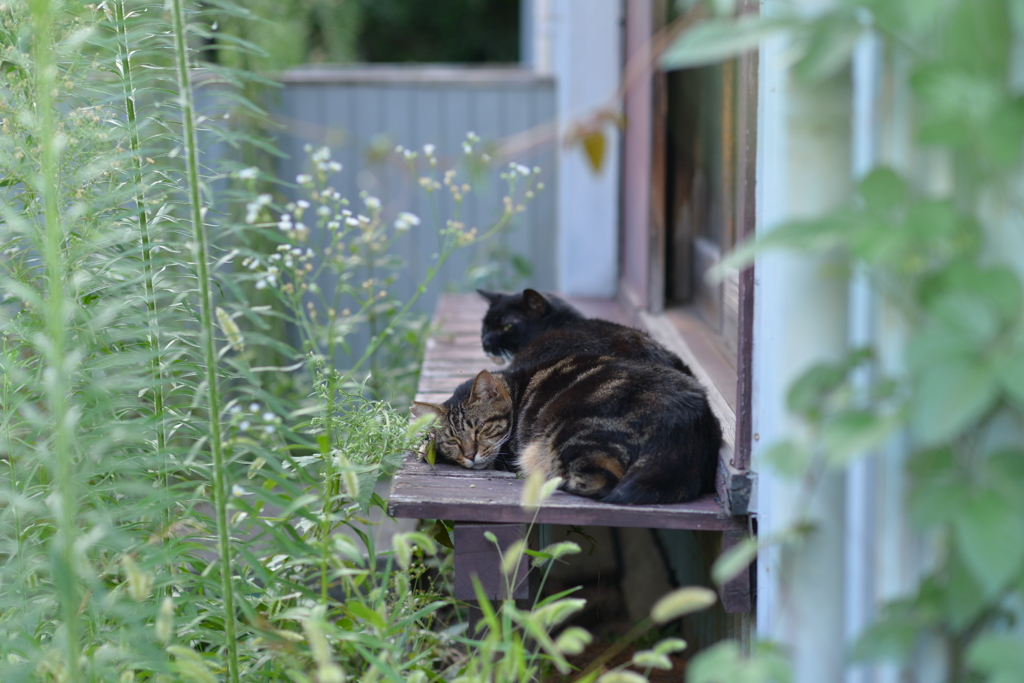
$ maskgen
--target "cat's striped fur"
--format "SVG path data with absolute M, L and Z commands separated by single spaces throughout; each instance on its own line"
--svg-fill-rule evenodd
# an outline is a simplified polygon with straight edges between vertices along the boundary
M 463 385 L 442 405 L 414 404 L 414 414 L 434 413 L 440 418 L 434 433 L 439 455 L 459 465 L 477 468 L 491 466 L 504 457 L 525 474 L 541 471 L 546 477 L 561 476 L 563 490 L 612 503 L 633 504 L 686 502 L 713 490 L 722 430 L 711 410 L 702 387 L 690 376 L 656 363 L 608 356 L 572 355 L 528 366 L 515 365 L 493 375 L 485 370 Z

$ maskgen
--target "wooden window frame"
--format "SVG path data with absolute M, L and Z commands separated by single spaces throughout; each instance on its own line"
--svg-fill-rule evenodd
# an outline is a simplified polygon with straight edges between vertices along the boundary
M 644 328 L 688 363 L 708 390 L 712 406 L 721 421 L 725 443 L 719 469 L 718 492 L 723 505 L 733 514 L 750 513 L 755 479 L 749 468 L 752 440 L 751 398 L 754 276 L 753 266 L 736 274 L 736 324 L 735 353 L 689 308 L 665 310 L 667 202 L 667 75 L 650 67 L 643 76 L 634 80 L 626 90 L 624 106 L 627 125 L 623 140 L 621 255 L 619 287 L 619 303 L 636 325 Z M 755 50 L 736 60 L 731 81 L 736 91 L 734 134 L 735 162 L 729 170 L 729 206 L 737 243 L 753 236 L 755 224 L 756 143 L 758 57 Z M 624 60 L 643 60 L 661 20 L 667 16 L 665 0 L 626 3 Z M 746 14 L 759 11 L 755 0 L 742 0 L 740 11 Z

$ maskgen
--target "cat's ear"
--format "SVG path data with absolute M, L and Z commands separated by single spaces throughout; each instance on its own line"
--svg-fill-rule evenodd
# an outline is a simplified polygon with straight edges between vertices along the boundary
M 443 406 L 427 403 L 414 401 L 411 407 L 411 412 L 414 417 L 419 418 L 429 415 L 434 415 L 439 419 L 443 418 L 446 412 L 445 408 Z
M 499 293 L 486 291 L 487 290 L 477 289 L 477 293 L 491 304 L 493 305 L 499 301 L 503 295 Z
M 547 299 L 540 293 L 532 289 L 524 289 L 523 294 L 523 299 L 530 311 L 537 314 L 542 315 L 548 312 L 550 305 Z
M 492 403 L 498 400 L 510 400 L 506 389 L 491 373 L 486 370 L 482 370 L 475 379 L 470 394 L 470 400 Z

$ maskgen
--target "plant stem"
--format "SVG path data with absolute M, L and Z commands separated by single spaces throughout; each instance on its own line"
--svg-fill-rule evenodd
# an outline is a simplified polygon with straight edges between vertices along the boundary
M 154 383 L 154 411 L 157 451 L 158 460 L 165 451 L 166 435 L 164 416 L 164 399 L 160 358 L 160 337 L 156 309 L 154 272 L 151 241 L 149 232 L 148 215 L 145 209 L 145 194 L 142 173 L 141 146 L 138 130 L 138 121 L 135 106 L 135 92 L 131 64 L 131 52 L 128 40 L 123 0 L 117 0 L 114 6 L 119 47 L 126 116 L 129 128 L 133 181 L 136 187 L 136 203 L 141 241 L 144 276 L 144 294 L 148 313 L 149 331 L 147 342 L 151 356 L 151 372 Z M 167 473 L 163 473 L 164 490 L 168 488 Z
M 200 298 L 200 342 L 204 358 L 213 464 L 213 497 L 217 515 L 218 547 L 224 605 L 225 634 L 229 680 L 233 683 L 239 682 L 236 634 L 236 621 L 232 585 L 232 561 L 227 512 L 227 496 L 221 426 L 217 363 L 212 315 L 212 297 L 205 230 L 201 209 L 201 195 L 199 182 L 198 155 L 194 108 L 187 61 L 188 54 L 185 39 L 185 21 L 183 0 L 171 0 L 176 63 L 184 132 L 186 167 L 194 246 L 194 254 Z
M 76 577 L 78 564 L 73 557 L 76 535 L 77 504 L 73 479 L 74 457 L 69 416 L 69 401 L 71 365 L 67 357 L 67 319 L 71 309 L 66 286 L 68 266 L 64 248 L 65 236 L 58 201 L 59 152 L 56 125 L 54 118 L 57 65 L 54 56 L 54 11 L 49 0 L 33 0 L 31 4 L 36 111 L 41 151 L 40 178 L 43 202 L 45 233 L 43 256 L 48 292 L 45 306 L 47 371 L 43 375 L 54 432 L 53 458 L 59 503 L 56 542 L 51 558 L 52 579 L 58 591 L 67 642 L 65 673 L 68 680 L 78 681 L 80 649 L 78 619 L 80 600 Z

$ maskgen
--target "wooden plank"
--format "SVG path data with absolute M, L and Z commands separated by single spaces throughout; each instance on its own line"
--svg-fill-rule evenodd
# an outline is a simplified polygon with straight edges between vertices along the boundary
M 752 587 L 751 575 L 754 570 L 753 564 L 739 573 L 736 577 L 719 587 L 719 594 L 722 605 L 726 613 L 748 613 L 752 611 L 754 598 Z M 722 552 L 725 553 L 749 536 L 746 530 L 735 529 L 723 531 L 722 544 Z
M 506 578 L 502 571 L 502 556 L 495 545 L 484 536 L 489 532 L 493 534 L 503 554 L 515 542 L 525 537 L 525 527 L 521 524 L 490 524 L 460 523 L 455 526 L 453 541 L 455 549 L 455 570 L 454 597 L 459 600 L 476 600 L 477 596 L 473 583 L 474 576 L 480 582 L 484 595 L 491 600 L 518 599 L 529 599 L 529 556 L 523 552 L 515 576 L 515 586 L 509 586 L 512 577 Z
M 394 478 L 388 504 L 388 513 L 395 517 L 438 518 L 469 522 L 534 523 L 710 530 L 744 529 L 743 519 L 729 516 L 711 494 L 690 503 L 669 505 L 627 506 L 607 504 L 558 491 L 535 513 L 523 509 L 520 504 L 524 482 L 513 473 L 490 470 L 470 470 L 440 463 L 432 467 L 410 454 Z
M 737 213 L 738 229 L 738 244 L 754 237 L 756 221 L 756 178 L 758 63 L 758 51 L 749 51 L 740 57 L 739 124 Z M 749 470 L 752 445 L 752 359 L 755 282 L 754 266 L 750 265 L 739 274 L 739 294 L 737 368 L 737 427 L 736 446 L 732 465 L 740 470 Z M 754 0 L 744 0 L 741 6 L 742 14 L 758 14 L 760 4 Z

